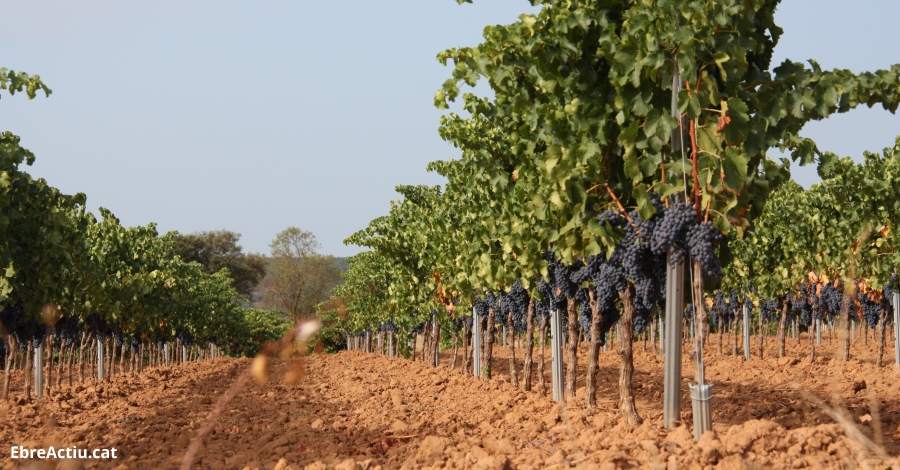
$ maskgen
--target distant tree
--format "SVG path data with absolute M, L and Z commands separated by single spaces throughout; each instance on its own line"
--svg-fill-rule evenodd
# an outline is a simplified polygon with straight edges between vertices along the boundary
M 228 268 L 235 289 L 245 297 L 249 299 L 254 290 L 266 273 L 267 260 L 263 255 L 252 253 L 243 253 L 242 248 L 238 243 L 241 234 L 225 230 L 196 232 L 184 235 L 180 234 L 176 236 L 172 256 L 176 255 L 186 262 L 195 261 L 203 265 L 203 271 L 212 274 L 223 268 Z
M 315 305 L 327 299 L 333 287 L 342 282 L 340 260 L 330 255 L 319 254 L 321 247 L 312 233 L 295 227 L 290 227 L 277 235 L 271 244 L 271 254 L 267 273 L 259 286 L 257 293 L 262 307 L 284 311 L 294 320 L 315 314 Z

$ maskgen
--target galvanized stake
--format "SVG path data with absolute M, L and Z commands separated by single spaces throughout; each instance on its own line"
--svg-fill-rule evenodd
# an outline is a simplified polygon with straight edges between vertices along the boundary
M 105 375 L 104 372 L 104 361 L 103 342 L 99 337 L 96 341 L 97 343 L 97 352 L 98 356 L 97 358 L 98 376 L 98 380 L 104 380 Z
M 33 360 L 34 370 L 34 387 L 35 397 L 38 398 L 42 397 L 43 389 L 43 356 L 42 352 L 43 350 L 42 343 L 34 347 L 34 356 Z
M 816 333 L 816 346 L 821 345 L 822 333 L 822 322 L 821 318 L 819 318 L 814 321 Z
M 432 318 L 432 333 L 433 341 L 435 342 L 433 354 L 434 354 L 434 365 L 435 367 L 439 366 L 439 354 L 440 346 L 438 336 L 438 330 L 437 315 L 435 311 Z
M 660 315 L 660 345 L 664 352 L 664 407 L 663 426 L 667 428 L 673 428 L 680 419 L 681 405 L 682 328 L 684 309 L 683 301 L 684 263 L 671 263 L 673 249 L 670 249 L 667 258 L 665 330 L 665 340 L 662 333 L 663 329 L 662 315 Z M 682 87 L 682 81 L 676 60 L 672 84 L 671 107 L 671 116 L 680 124 L 672 132 L 672 149 L 678 148 L 683 152 L 684 145 L 682 123 L 682 115 L 678 107 L 678 95 Z M 674 202 L 681 202 L 681 197 L 673 196 Z
M 749 361 L 751 356 L 750 335 L 750 308 L 749 304 L 745 302 L 743 306 L 743 328 L 744 356 L 745 360 Z
M 893 296 L 894 323 L 895 345 L 895 365 L 900 371 L 900 293 L 894 291 Z
M 481 331 L 479 318 L 477 313 L 473 308 L 473 338 L 472 342 L 473 354 L 473 374 L 476 378 L 481 376 Z
M 565 401 L 563 390 L 563 372 L 562 349 L 563 339 L 562 332 L 561 317 L 558 309 L 554 309 L 551 314 L 551 350 L 552 356 L 551 373 L 552 382 L 553 400 L 557 402 L 561 402 Z
M 710 406 L 711 390 L 712 384 L 705 384 L 701 385 L 695 384 L 690 384 L 690 389 L 692 401 L 694 433 L 695 440 L 699 440 L 704 432 L 712 429 Z
M 682 346 L 683 296 L 684 268 L 683 263 L 675 264 L 667 261 L 666 308 L 666 334 L 664 356 L 664 427 L 673 428 L 680 419 L 681 408 L 682 358 Z
M 663 315 L 659 315 L 658 322 L 659 326 L 658 331 L 659 329 L 659 352 L 664 354 L 665 348 L 665 322 L 662 316 Z

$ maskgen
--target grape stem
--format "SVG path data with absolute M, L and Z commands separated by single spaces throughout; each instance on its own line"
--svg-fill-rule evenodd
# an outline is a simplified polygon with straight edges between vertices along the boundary
M 689 133 L 692 150 L 691 154 L 692 172 L 693 185 L 692 192 L 692 198 L 694 201 L 694 206 L 697 213 L 698 221 L 700 220 L 701 212 L 701 204 L 699 186 L 698 155 L 699 151 L 697 142 L 696 129 L 697 123 L 695 118 L 690 121 Z M 685 85 L 688 93 L 692 93 L 690 82 L 686 80 Z M 698 75 L 698 80 L 695 88 L 699 91 L 700 85 L 700 78 Z
M 624 215 L 624 216 L 629 223 L 633 223 L 633 222 L 625 209 L 621 203 L 620 199 L 616 196 L 609 185 L 607 183 L 606 188 L 607 192 L 617 205 L 619 209 Z

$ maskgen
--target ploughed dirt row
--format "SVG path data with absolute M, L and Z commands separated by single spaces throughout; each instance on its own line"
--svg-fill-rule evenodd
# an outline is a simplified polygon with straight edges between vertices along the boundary
M 810 365 L 806 337 L 799 344 L 789 339 L 789 358 L 778 360 L 770 343 L 763 361 L 716 354 L 715 337 L 708 346 L 707 375 L 714 384 L 714 430 L 695 444 L 690 431 L 690 402 L 685 391 L 683 405 L 684 428 L 661 430 L 662 357 L 635 345 L 637 406 L 645 424 L 631 431 L 620 426 L 616 409 L 619 356 L 612 350 L 601 353 L 600 408 L 588 410 L 582 405 L 586 349 L 580 355 L 579 397 L 561 408 L 541 391 L 523 392 L 508 385 L 507 349 L 495 348 L 494 379 L 486 382 L 460 373 L 448 370 L 451 355 L 443 352 L 438 369 L 417 361 L 350 352 L 308 357 L 305 377 L 295 386 L 281 383 L 288 364 L 275 360 L 268 384 L 249 384 L 230 404 L 197 457 L 195 468 L 305 469 L 450 468 L 785 468 L 885 468 L 889 465 L 846 436 L 843 429 L 793 389 L 798 385 L 833 404 L 836 396 L 861 431 L 884 447 L 896 465 L 900 465 L 900 374 L 891 366 L 875 368 L 869 346 L 854 342 L 855 359 L 845 363 L 831 361 L 834 346 L 826 341 L 816 352 L 821 356 Z M 251 361 L 221 358 L 213 362 L 192 363 L 116 379 L 111 383 L 88 382 L 56 391 L 51 398 L 17 405 L 19 380 L 13 382 L 13 403 L 0 405 L 0 443 L 30 447 L 118 448 L 117 460 L 56 461 L 12 460 L 3 448 L 2 468 L 176 468 L 190 441 L 217 399 Z M 685 357 L 684 377 L 690 379 L 693 369 Z

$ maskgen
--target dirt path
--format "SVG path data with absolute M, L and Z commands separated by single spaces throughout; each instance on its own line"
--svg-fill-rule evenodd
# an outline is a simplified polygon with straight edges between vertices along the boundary
M 881 441 L 892 456 L 900 454 L 900 375 L 890 367 L 876 369 L 860 344 L 859 357 L 846 364 L 832 362 L 828 345 L 819 350 L 823 357 L 811 365 L 805 357 L 807 344 L 790 344 L 790 358 L 749 361 L 710 353 L 706 371 L 714 385 L 714 419 L 717 436 L 708 435 L 697 444 L 685 426 L 670 432 L 661 429 L 662 357 L 636 346 L 636 401 L 645 424 L 632 431 L 620 427 L 615 409 L 618 360 L 614 350 L 601 353 L 600 408 L 587 411 L 582 407 L 584 356 L 580 357 L 579 399 L 560 409 L 546 394 L 516 390 L 503 378 L 508 364 L 505 348 L 496 348 L 494 381 L 486 382 L 448 370 L 449 355 L 445 353 L 437 370 L 420 362 L 350 352 L 308 358 L 306 377 L 296 386 L 279 383 L 288 366 L 276 361 L 269 384 L 249 384 L 222 416 L 198 457 L 196 468 L 273 469 L 290 469 L 465 468 L 537 468 L 574 466 L 588 468 L 663 468 L 678 462 L 678 468 L 770 468 L 774 467 L 847 468 L 846 461 L 865 462 L 875 468 L 887 468 L 846 437 L 841 428 L 792 390 L 795 383 L 831 401 L 835 393 L 866 434 Z M 60 390 L 52 398 L 25 405 L 0 405 L 0 442 L 29 447 L 117 447 L 118 460 L 44 462 L 1 459 L 2 468 L 176 468 L 190 440 L 215 402 L 250 360 L 221 359 L 151 371 L 101 384 L 91 382 Z M 690 402 L 683 401 L 683 420 L 690 422 Z M 686 380 L 693 371 L 686 359 L 684 368 Z

